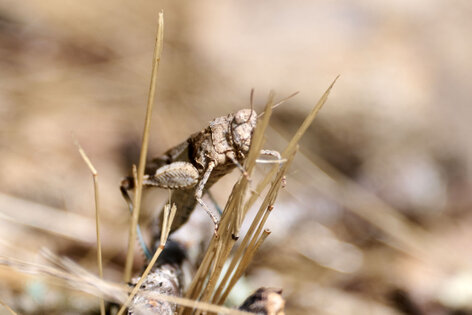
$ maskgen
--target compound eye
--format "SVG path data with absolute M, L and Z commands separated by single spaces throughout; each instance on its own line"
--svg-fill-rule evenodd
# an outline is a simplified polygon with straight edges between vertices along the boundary
M 242 109 L 244 110 L 240 110 L 235 114 L 234 119 L 235 123 L 238 124 L 242 124 L 247 122 L 251 112 L 251 110 L 247 109 Z

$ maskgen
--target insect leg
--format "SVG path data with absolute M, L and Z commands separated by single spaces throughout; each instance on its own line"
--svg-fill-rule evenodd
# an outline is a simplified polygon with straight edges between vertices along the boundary
M 267 155 L 275 157 L 280 160 L 281 158 L 281 156 L 279 152 L 274 150 L 261 150 L 260 153 L 260 155 Z
M 287 160 L 286 159 L 282 159 L 280 154 L 278 151 L 272 150 L 261 150 L 260 154 L 263 155 L 267 155 L 272 156 L 276 158 L 276 160 L 272 160 L 256 159 L 257 164 L 258 163 L 264 164 L 278 163 L 279 165 L 279 170 L 282 165 L 283 162 L 284 164 Z M 282 180 L 282 188 L 285 188 L 286 184 L 286 179 L 285 175 L 283 175 Z
M 223 212 L 221 208 L 218 204 L 216 200 L 210 190 L 208 189 L 206 193 L 207 193 L 207 195 L 210 199 L 213 204 L 218 212 L 219 215 L 221 216 Z
M 130 213 L 132 213 L 134 208 L 132 201 L 127 191 L 134 188 L 133 178 L 129 177 L 128 177 L 124 179 L 123 179 L 120 186 L 120 190 L 124 198 L 128 205 Z M 144 240 L 139 223 L 137 226 L 137 233 L 138 241 L 144 254 L 145 255 L 147 260 L 149 261 L 152 257 L 151 253 Z
M 197 188 L 195 192 L 195 198 L 200 205 L 201 205 L 211 218 L 215 226 L 215 234 L 217 234 L 217 232 L 219 225 L 219 221 L 220 219 L 218 213 L 214 210 L 210 210 L 207 205 L 203 202 L 202 197 L 205 186 L 210 176 L 212 171 L 215 166 L 215 162 L 211 160 L 208 164 L 207 168 L 202 178 L 198 184 Z
M 280 154 L 278 151 L 272 150 L 261 150 L 259 155 L 263 155 L 272 156 L 276 158 L 276 160 L 272 160 L 258 159 L 255 161 L 258 163 L 267 163 L 265 164 L 274 163 L 278 163 L 280 164 L 286 162 L 286 159 L 282 159 Z
M 234 152 L 228 152 L 226 155 L 236 166 L 242 173 L 247 179 L 249 182 L 250 180 L 249 176 L 247 172 L 244 168 L 238 161 L 235 157 Z
M 143 179 L 143 186 L 152 186 L 161 188 L 176 189 L 185 189 L 190 188 L 196 185 L 198 181 L 199 175 L 198 171 L 192 164 L 188 162 L 179 161 L 168 164 L 157 169 L 154 175 L 145 175 Z
M 132 177 L 127 177 L 123 179 L 120 184 L 120 189 L 121 193 L 127 204 L 130 210 L 130 212 L 132 212 L 133 206 L 132 201 L 128 193 L 128 191 L 134 188 L 134 181 Z

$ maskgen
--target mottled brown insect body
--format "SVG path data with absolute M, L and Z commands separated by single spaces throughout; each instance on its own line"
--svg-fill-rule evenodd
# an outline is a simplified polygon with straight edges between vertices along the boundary
M 216 118 L 203 130 L 190 136 L 186 141 L 167 151 L 160 157 L 153 159 L 147 165 L 143 182 L 143 186 L 148 187 L 172 188 L 171 201 L 177 205 L 177 213 L 171 228 L 171 232 L 175 231 L 187 221 L 198 202 L 211 217 L 215 225 L 215 233 L 219 223 L 219 215 L 216 211 L 211 209 L 203 202 L 202 197 L 207 190 L 223 176 L 227 174 L 237 166 L 244 172 L 241 165 L 249 151 L 252 135 L 257 123 L 257 116 L 254 110 L 244 109 L 232 114 Z M 121 189 L 126 200 L 130 202 L 127 191 L 135 187 L 132 178 L 127 177 L 122 183 Z

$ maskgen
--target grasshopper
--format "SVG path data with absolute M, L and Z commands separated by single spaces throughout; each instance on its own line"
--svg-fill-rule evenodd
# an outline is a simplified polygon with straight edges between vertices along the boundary
M 168 150 L 161 156 L 153 159 L 147 163 L 143 180 L 143 187 L 154 187 L 171 189 L 171 201 L 176 204 L 177 212 L 171 227 L 171 233 L 186 223 L 197 203 L 204 209 L 213 221 L 216 235 L 219 226 L 220 216 L 218 212 L 208 207 L 201 198 L 212 185 L 216 183 L 220 178 L 229 173 L 237 166 L 245 176 L 248 176 L 242 165 L 250 149 L 252 135 L 256 126 L 258 117 L 255 111 L 251 109 L 242 109 L 237 112 L 213 119 L 206 128 L 199 132 L 193 134 L 184 142 Z M 132 201 L 127 192 L 135 187 L 134 177 L 127 177 L 121 181 L 120 191 L 132 210 Z M 280 155 L 277 151 L 267 150 L 262 150 L 260 154 L 273 156 L 278 159 L 273 162 L 280 162 Z M 299 92 L 293 94 L 273 106 L 277 106 L 289 98 L 297 94 Z M 162 222 L 162 212 L 159 220 Z M 252 92 L 251 94 L 251 108 L 252 106 Z

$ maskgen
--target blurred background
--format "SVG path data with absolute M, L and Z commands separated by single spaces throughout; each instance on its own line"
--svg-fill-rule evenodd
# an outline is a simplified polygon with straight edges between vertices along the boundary
M 122 1 L 0 0 L 0 255 L 42 263 L 37 251 L 44 246 L 63 256 L 70 257 L 96 274 L 94 206 L 92 179 L 73 142 L 78 139 L 99 172 L 101 194 L 105 279 L 121 281 L 128 234 L 128 211 L 117 188 L 121 178 L 129 173 L 132 163 L 137 163 L 149 83 L 158 11 L 165 10 L 165 40 L 157 87 L 157 101 L 153 116 L 149 156 L 157 155 L 186 139 L 192 133 L 205 127 L 211 119 L 249 106 L 249 91 L 255 87 L 255 109 L 260 112 L 272 88 L 280 99 L 298 90 L 300 94 L 274 111 L 266 143 L 268 149 L 281 150 L 336 75 L 341 74 L 328 101 L 305 136 L 267 226 L 273 231 L 229 301 L 234 306 L 261 285 L 283 288 L 287 314 L 472 314 L 472 279 L 471 150 L 471 122 L 472 43 L 470 39 L 472 3 L 464 0 L 306 1 L 234 2 Z M 97 298 L 61 288 L 36 277 L 28 277 L 1 267 L 0 299 L 22 314 L 97 312 Z M 223 205 L 238 174 L 231 174 L 212 189 L 218 203 Z M 197 209 L 191 223 L 180 231 L 199 228 L 211 235 L 212 225 L 203 210 Z M 167 192 L 158 190 L 146 199 L 156 198 L 155 209 L 160 209 Z M 144 222 L 153 216 L 153 206 L 142 211 Z

